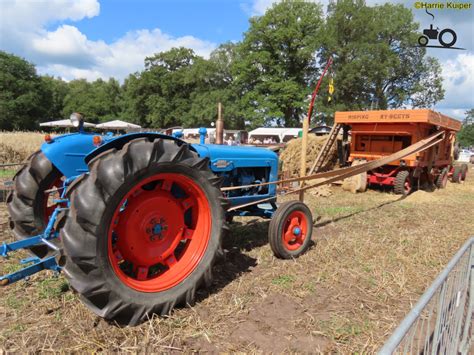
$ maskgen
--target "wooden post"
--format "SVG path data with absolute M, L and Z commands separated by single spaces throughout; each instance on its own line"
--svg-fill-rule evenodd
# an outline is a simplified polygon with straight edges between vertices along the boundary
M 216 144 L 218 144 L 222 145 L 224 142 L 223 143 L 224 129 L 224 121 L 222 115 L 222 105 L 220 101 L 218 104 L 218 118 L 216 124 Z
M 315 99 L 316 97 L 323 79 L 328 69 L 331 65 L 333 61 L 332 57 L 329 57 L 325 67 L 321 76 L 312 94 L 307 116 L 303 121 L 302 145 L 301 158 L 300 177 L 306 177 L 306 164 L 307 148 L 308 132 Z M 304 191 L 300 191 L 299 195 L 299 199 L 302 203 L 304 200 Z M 301 181 L 300 188 L 304 187 L 304 181 Z
M 300 177 L 302 177 L 306 176 L 306 165 L 307 147 L 308 137 L 309 123 L 309 119 L 304 119 L 302 128 L 303 130 L 302 136 L 301 159 L 300 173 Z M 302 203 L 304 200 L 304 191 L 300 191 L 299 194 L 299 199 Z M 300 185 L 300 187 L 304 187 L 304 181 L 302 181 Z

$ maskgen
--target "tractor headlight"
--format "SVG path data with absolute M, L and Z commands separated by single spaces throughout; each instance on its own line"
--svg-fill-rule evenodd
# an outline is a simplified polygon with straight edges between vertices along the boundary
M 83 116 L 79 113 L 72 113 L 70 117 L 70 120 L 73 126 L 75 127 L 79 127 L 83 125 L 84 120 Z

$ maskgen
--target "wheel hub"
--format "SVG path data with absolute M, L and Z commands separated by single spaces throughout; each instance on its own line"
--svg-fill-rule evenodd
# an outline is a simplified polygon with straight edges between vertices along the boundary
M 296 250 L 302 246 L 306 237 L 307 230 L 306 223 L 307 223 L 306 218 L 302 212 L 298 211 L 294 211 L 289 215 L 285 224 L 283 238 L 283 243 L 285 247 L 289 250 Z
M 109 252 L 109 258 L 118 277 L 126 284 L 133 288 L 147 292 L 155 292 L 166 289 L 183 280 L 199 262 L 206 249 L 210 233 L 211 225 L 208 202 L 199 186 L 192 180 L 179 174 L 163 173 L 143 180 L 128 192 L 119 204 L 111 221 Z
M 168 230 L 168 225 L 167 225 L 165 220 L 162 216 L 157 218 L 153 217 L 148 224 L 148 227 L 146 228 L 146 232 L 149 236 L 150 241 L 155 241 L 164 239 L 166 235 L 166 231 Z

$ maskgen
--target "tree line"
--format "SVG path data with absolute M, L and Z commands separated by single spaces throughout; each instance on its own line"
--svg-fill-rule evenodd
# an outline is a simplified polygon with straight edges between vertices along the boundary
M 437 60 L 427 56 L 424 48 L 417 47 L 418 27 L 410 10 L 399 4 L 367 6 L 363 0 L 330 1 L 325 17 L 320 4 L 298 1 L 284 1 L 274 5 L 262 16 L 250 18 L 248 29 L 239 43 L 223 43 L 211 53 L 209 58 L 203 58 L 187 48 L 176 48 L 144 58 L 144 70 L 131 74 L 121 83 L 116 79 L 89 81 L 81 79 L 66 82 L 58 78 L 38 75 L 34 65 L 12 54 L 0 51 L 0 130 L 37 129 L 40 122 L 69 117 L 70 112 L 81 111 L 89 122 L 98 122 L 118 118 L 147 127 L 162 128 L 179 125 L 191 127 L 208 125 L 217 118 L 216 103 L 223 102 L 226 127 L 239 128 L 276 124 L 291 127 L 298 126 L 301 118 L 307 110 L 308 98 L 329 56 L 333 57 L 334 63 L 322 86 L 326 88 L 331 78 L 336 90 L 329 101 L 327 90 L 322 90 L 317 100 L 314 121 L 330 121 L 334 111 L 395 108 L 407 105 L 414 107 L 431 107 L 444 97 L 440 67 Z

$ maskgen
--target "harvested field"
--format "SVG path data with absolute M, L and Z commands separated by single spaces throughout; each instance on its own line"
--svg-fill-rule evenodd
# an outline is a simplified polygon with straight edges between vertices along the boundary
M 266 239 L 268 221 L 254 218 L 237 218 L 225 243 L 226 257 L 215 266 L 215 278 L 212 289 L 199 291 L 199 299 L 194 307 L 175 310 L 169 318 L 155 318 L 136 328 L 122 328 L 109 324 L 90 313 L 69 289 L 64 278 L 45 273 L 3 289 L 0 295 L 0 349 L 11 352 L 62 351 L 96 352 L 101 351 L 167 351 L 179 351 L 308 352 L 375 352 L 439 272 L 474 230 L 474 171 L 471 166 L 467 181 L 463 184 L 448 184 L 447 189 L 429 193 L 417 192 L 404 199 L 387 192 L 371 190 L 355 195 L 333 186 L 330 198 L 314 197 L 307 193 L 307 201 L 316 219 L 313 234 L 314 245 L 305 255 L 295 261 L 284 261 L 274 258 Z M 0 212 L 1 240 L 11 240 L 6 224 L 6 210 L 2 204 Z M 16 258 L 0 261 L 0 272 L 12 271 L 17 267 Z
M 11 163 L 16 163 L 25 161 L 32 153 L 39 149 L 39 148 L 44 141 L 44 133 L 38 132 L 24 132 L 18 131 L 16 132 L 0 132 L 0 164 Z

